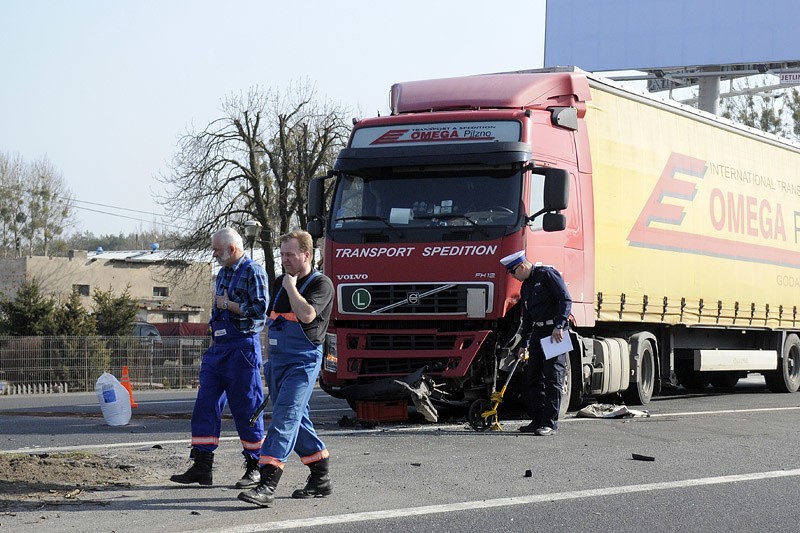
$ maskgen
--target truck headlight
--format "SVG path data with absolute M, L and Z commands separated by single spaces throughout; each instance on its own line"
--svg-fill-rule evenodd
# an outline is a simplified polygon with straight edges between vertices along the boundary
M 325 354 L 323 366 L 324 370 L 333 373 L 337 372 L 338 366 L 337 343 L 337 338 L 335 334 L 326 333 L 325 350 Z

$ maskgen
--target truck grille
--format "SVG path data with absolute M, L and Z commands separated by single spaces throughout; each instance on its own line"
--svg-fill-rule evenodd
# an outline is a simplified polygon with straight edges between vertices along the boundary
M 404 359 L 365 359 L 361 360 L 361 365 L 357 372 L 362 375 L 408 375 L 422 367 L 426 365 L 428 374 L 437 374 L 442 372 L 447 369 L 455 366 L 455 362 L 447 358 L 426 358 Z
M 491 311 L 493 299 L 493 285 L 489 283 L 426 283 L 424 284 L 343 284 L 338 286 L 338 298 L 339 312 L 345 314 L 387 314 L 391 315 L 406 314 L 425 314 L 458 315 L 467 313 L 467 299 L 468 289 L 484 290 L 484 308 L 487 313 Z
M 366 338 L 366 350 L 453 350 L 456 339 L 456 336 L 416 335 L 392 334 L 369 334 Z

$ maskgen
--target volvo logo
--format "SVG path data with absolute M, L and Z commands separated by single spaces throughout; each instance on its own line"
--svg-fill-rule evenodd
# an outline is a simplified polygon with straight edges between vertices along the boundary
M 410 305 L 415 305 L 419 303 L 420 299 L 420 294 L 417 292 L 410 292 L 412 293 L 407 293 L 407 300 Z

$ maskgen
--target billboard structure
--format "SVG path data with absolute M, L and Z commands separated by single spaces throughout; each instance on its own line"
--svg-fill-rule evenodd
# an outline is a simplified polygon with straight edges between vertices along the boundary
M 592 72 L 605 71 L 635 70 L 644 72 L 641 76 L 627 76 L 623 79 L 646 79 L 652 91 L 697 84 L 700 89 L 700 108 L 716 112 L 720 80 L 758 74 L 773 73 L 777 75 L 800 72 L 800 51 L 797 46 L 796 23 L 800 15 L 800 3 L 792 0 L 655 0 L 552 0 L 546 3 L 545 67 L 573 65 Z

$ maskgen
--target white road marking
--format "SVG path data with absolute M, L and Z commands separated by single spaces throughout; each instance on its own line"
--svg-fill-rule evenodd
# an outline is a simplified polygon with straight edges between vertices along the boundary
M 755 473 L 690 479 L 685 480 L 613 487 L 505 498 L 406 508 L 366 512 L 253 524 L 213 530 L 218 533 L 255 533 L 268 531 L 382 520 L 426 515 L 522 505 L 624 494 L 650 492 L 656 491 L 770 479 L 795 476 L 800 476 L 800 469 L 780 471 L 760 472 Z
M 651 414 L 651 417 L 685 416 L 707 415 L 736 413 L 759 412 L 775 411 L 794 410 L 800 410 L 800 407 L 796 406 L 794 407 L 780 407 L 758 408 L 727 410 L 707 411 L 685 412 L 667 413 Z
M 89 444 L 58 447 L 29 447 L 12 450 L 0 450 L 0 453 L 52 453 L 115 448 L 146 447 L 167 444 L 190 444 L 190 437 L 185 439 L 99 444 L 93 445 Z M 432 424 L 385 427 L 378 427 L 371 429 L 358 428 L 334 430 L 319 430 L 319 436 L 337 436 L 354 434 L 361 435 L 373 433 L 430 432 L 445 430 L 464 429 L 473 432 L 464 422 L 454 424 Z M 683 416 L 696 416 L 756 412 L 783 411 L 800 410 L 800 406 L 792 407 L 757 408 L 729 410 L 684 412 L 651 414 L 651 418 Z M 560 423 L 580 422 L 591 421 L 596 422 L 604 419 L 592 418 L 577 418 L 573 416 L 560 420 Z M 230 437 L 220 437 L 220 442 L 229 441 L 239 441 L 238 435 Z M 506 423 L 510 428 L 525 424 L 525 421 Z

